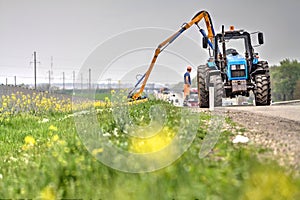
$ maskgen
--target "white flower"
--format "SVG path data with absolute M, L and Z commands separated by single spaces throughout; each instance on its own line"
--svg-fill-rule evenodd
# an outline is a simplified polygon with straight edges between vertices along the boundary
M 11 156 L 10 159 L 11 161 L 16 162 L 17 160 L 18 159 Z
M 45 118 L 42 119 L 44 120 L 37 122 L 40 123 L 45 123 L 49 122 L 49 119 Z
M 1 173 L 0 175 L 0 179 L 3 179 L 3 175 Z
M 118 128 L 114 128 L 113 134 L 117 137 L 119 137 L 118 132 Z
M 111 134 L 107 132 L 102 135 L 105 137 L 111 136 Z

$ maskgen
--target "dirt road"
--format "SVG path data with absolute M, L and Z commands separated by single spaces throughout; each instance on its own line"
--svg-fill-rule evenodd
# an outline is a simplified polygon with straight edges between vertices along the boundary
M 228 107 L 216 109 L 217 110 L 223 112 L 234 121 L 238 123 L 240 126 L 244 127 L 248 130 L 243 134 L 249 137 L 250 141 L 254 143 L 270 149 L 272 152 L 270 156 L 279 161 L 281 165 L 287 166 L 296 171 L 300 172 L 300 104 L 296 105 L 281 105 L 262 107 L 250 106 Z

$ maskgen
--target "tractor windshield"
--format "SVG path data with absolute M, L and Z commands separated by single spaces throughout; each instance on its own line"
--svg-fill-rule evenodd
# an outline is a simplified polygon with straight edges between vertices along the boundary
M 229 54 L 236 55 L 240 54 L 240 56 L 245 58 L 247 52 L 247 57 L 253 58 L 252 52 L 253 54 L 253 51 L 251 43 L 250 35 L 248 32 L 232 31 L 228 31 L 230 32 L 225 32 L 224 36 L 225 46 L 226 55 L 229 56 Z M 219 55 L 224 53 L 223 52 L 223 35 L 221 34 L 217 34 L 215 38 L 215 44 L 214 54 L 217 61 Z
M 226 44 L 226 53 L 227 55 L 230 54 L 234 55 L 239 54 L 244 56 L 246 51 L 245 46 L 245 40 L 242 38 L 237 39 L 225 40 Z

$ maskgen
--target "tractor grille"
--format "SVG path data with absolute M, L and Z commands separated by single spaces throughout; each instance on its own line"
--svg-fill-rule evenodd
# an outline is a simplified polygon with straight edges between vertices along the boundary
M 245 70 L 244 69 L 242 70 L 232 70 L 231 72 L 231 76 L 232 78 L 239 77 L 245 77 L 246 73 L 245 75 Z

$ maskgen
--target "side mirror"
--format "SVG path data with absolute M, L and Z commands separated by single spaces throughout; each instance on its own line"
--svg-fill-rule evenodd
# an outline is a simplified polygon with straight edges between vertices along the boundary
M 208 46 L 208 37 L 203 37 L 202 41 L 202 45 L 205 50 Z
M 263 34 L 264 33 L 260 32 L 258 34 L 258 41 L 260 45 L 263 44 L 264 44 L 264 39 Z

